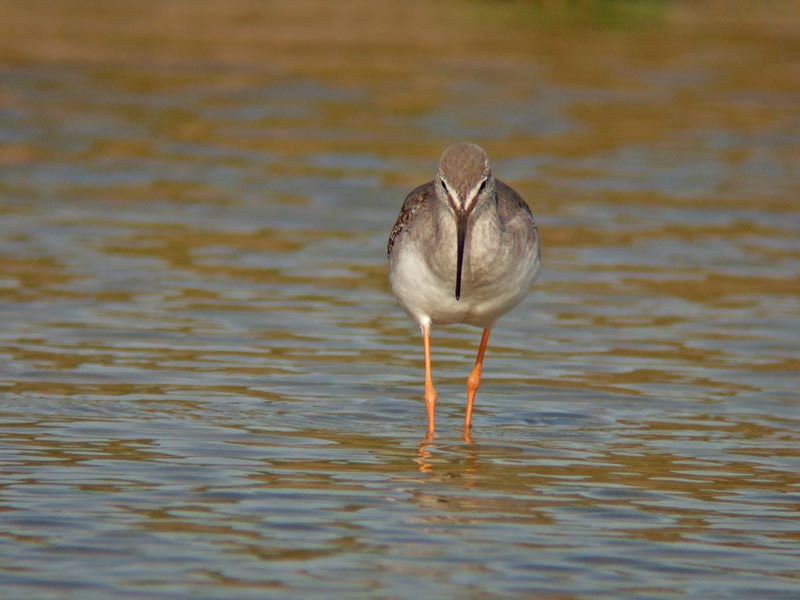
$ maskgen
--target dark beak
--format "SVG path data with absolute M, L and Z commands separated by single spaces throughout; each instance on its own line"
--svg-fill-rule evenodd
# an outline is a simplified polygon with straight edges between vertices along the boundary
M 457 222 L 457 265 L 456 278 L 455 297 L 457 301 L 460 299 L 461 291 L 461 286 L 463 259 L 469 213 L 460 209 L 456 214 Z

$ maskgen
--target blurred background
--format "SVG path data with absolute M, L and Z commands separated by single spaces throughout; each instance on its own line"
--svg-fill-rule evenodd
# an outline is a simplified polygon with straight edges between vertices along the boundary
M 542 0 L 344 1 L 0 1 L 0 584 L 8 598 L 683 598 L 796 598 L 800 583 L 800 125 L 800 4 L 792 1 Z M 389 293 L 385 242 L 407 191 L 433 176 L 441 150 L 464 139 L 487 149 L 496 175 L 518 189 L 533 208 L 543 239 L 543 268 L 532 294 L 494 331 L 475 408 L 473 444 L 461 440 L 466 381 L 480 330 L 455 326 L 433 330 L 434 377 L 440 392 L 435 443 L 419 445 L 425 429 L 420 335 Z

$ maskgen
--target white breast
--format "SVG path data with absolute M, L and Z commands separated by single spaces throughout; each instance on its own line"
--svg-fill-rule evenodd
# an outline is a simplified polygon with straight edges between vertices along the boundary
M 445 279 L 435 274 L 413 244 L 396 249 L 397 255 L 391 264 L 390 281 L 393 291 L 403 307 L 420 326 L 435 324 L 464 323 L 480 327 L 492 327 L 496 320 L 516 306 L 529 291 L 537 275 L 540 261 L 538 243 L 531 245 L 522 255 L 511 253 L 487 253 L 485 248 L 470 248 L 470 253 L 476 261 L 491 261 L 491 280 L 472 282 L 466 276 L 462 281 L 461 300 L 455 300 L 455 276 Z

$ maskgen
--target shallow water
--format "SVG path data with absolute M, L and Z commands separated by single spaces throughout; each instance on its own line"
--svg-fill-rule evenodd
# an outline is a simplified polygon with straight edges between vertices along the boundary
M 337 3 L 306 1 L 289 6 L 242 2 L 109 4 L 5 4 L 0 30 L 0 447 L 0 583 L 7 598 L 482 598 L 797 598 L 800 587 L 800 177 L 800 19 L 780 4 L 738 13 L 648 1 L 633 12 L 591 13 L 574 22 L 559 11 L 538 13 L 525 4 Z M 431 176 L 441 149 L 460 138 L 478 141 L 490 152 L 495 173 L 520 190 L 533 206 L 543 239 L 544 266 L 533 293 L 492 334 L 469 445 L 460 436 L 467 376 L 481 332 L 467 327 L 437 328 L 433 338 L 434 375 L 440 392 L 437 439 L 424 445 L 421 341 L 387 289 L 385 242 L 405 193 Z

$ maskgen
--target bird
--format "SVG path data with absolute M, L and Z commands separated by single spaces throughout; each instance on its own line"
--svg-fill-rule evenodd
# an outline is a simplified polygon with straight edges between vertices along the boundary
M 541 246 L 539 232 L 530 207 L 518 192 L 492 174 L 486 150 L 473 143 L 461 142 L 449 147 L 443 152 L 433 179 L 413 189 L 406 197 L 388 239 L 389 280 L 392 291 L 401 306 L 420 328 L 423 340 L 425 379 L 423 396 L 427 413 L 427 431 L 425 440 L 432 440 L 435 433 L 435 409 L 438 396 L 431 375 L 431 326 L 461 323 L 483 329 L 475 363 L 467 379 L 467 402 L 464 426 L 464 438 L 469 441 L 474 400 L 480 384 L 484 357 L 490 334 L 498 319 L 518 305 L 531 289 L 538 274 L 541 260 Z

